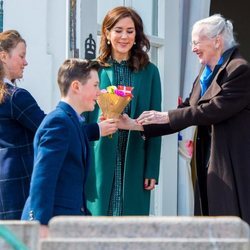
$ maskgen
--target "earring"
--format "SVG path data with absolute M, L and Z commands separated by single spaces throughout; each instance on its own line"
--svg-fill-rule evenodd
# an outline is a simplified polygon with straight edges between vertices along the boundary
M 136 42 L 134 42 L 134 45 L 136 45 Z
M 107 40 L 107 44 L 110 45 L 110 40 Z

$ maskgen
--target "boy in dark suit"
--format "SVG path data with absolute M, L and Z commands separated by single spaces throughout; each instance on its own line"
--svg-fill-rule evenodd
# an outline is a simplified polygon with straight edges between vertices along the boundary
M 36 133 L 34 141 L 34 169 L 32 175 L 29 197 L 26 202 L 22 216 L 23 220 L 37 220 L 43 225 L 47 225 L 49 221 L 53 216 L 62 215 L 87 215 L 84 190 L 85 183 L 89 168 L 89 142 L 85 132 L 81 127 L 84 121 L 80 114 L 83 112 L 93 110 L 98 96 L 100 94 L 98 73 L 99 63 L 77 59 L 67 59 L 60 68 L 58 74 L 58 82 L 61 94 L 61 100 L 55 110 L 46 116 Z M 93 126 L 92 132 L 88 130 L 88 137 L 99 134 L 98 126 Z M 41 236 L 46 236 L 46 227 L 42 227 Z

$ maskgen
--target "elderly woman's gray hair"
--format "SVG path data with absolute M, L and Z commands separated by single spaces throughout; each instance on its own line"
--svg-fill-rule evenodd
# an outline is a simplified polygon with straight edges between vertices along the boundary
M 222 15 L 218 14 L 214 14 L 214 15 L 198 21 L 193 25 L 193 32 L 197 32 L 209 38 L 213 38 L 220 35 L 222 38 L 224 42 L 224 50 L 226 50 L 238 44 L 237 43 L 236 41 L 235 41 L 232 22 L 230 20 L 226 20 Z

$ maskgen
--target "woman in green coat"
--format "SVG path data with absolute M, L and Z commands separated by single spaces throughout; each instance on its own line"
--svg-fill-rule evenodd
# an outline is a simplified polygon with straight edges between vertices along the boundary
M 161 137 L 155 138 L 145 141 L 139 132 L 120 130 L 111 137 L 103 137 L 99 141 L 92 144 L 92 164 L 86 186 L 87 206 L 92 215 L 108 215 L 112 216 L 127 215 L 149 215 L 150 199 L 150 192 L 158 181 L 161 143 Z M 105 89 L 111 85 L 123 85 L 133 87 L 133 99 L 125 109 L 125 111 L 130 117 L 137 118 L 143 111 L 152 109 L 157 110 L 161 110 L 161 86 L 159 72 L 156 66 L 149 62 L 149 58 L 147 54 L 150 48 L 150 43 L 143 31 L 143 24 L 141 18 L 133 9 L 125 7 L 116 7 L 107 13 L 102 25 L 102 30 L 99 60 L 105 65 L 100 72 L 100 88 Z M 96 122 L 101 114 L 101 112 L 97 106 L 94 112 L 85 115 L 88 122 Z

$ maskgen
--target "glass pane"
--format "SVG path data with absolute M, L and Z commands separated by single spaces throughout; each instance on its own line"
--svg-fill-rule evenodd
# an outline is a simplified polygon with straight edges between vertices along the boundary
M 97 3 L 97 23 L 101 25 L 104 18 L 108 11 L 114 8 L 115 7 L 119 6 L 123 6 L 124 5 L 124 1 L 122 0 L 98 0 Z
M 145 33 L 148 35 L 153 35 L 157 36 L 158 34 L 158 0 L 142 0 L 144 1 L 133 0 L 132 2 L 132 6 L 138 13 L 141 17 L 143 21 L 145 30 Z
M 149 52 L 150 60 L 150 61 L 156 65 L 158 64 L 158 48 L 151 46 L 150 53 Z
M 145 33 L 149 35 L 153 35 L 157 36 L 158 34 L 158 0 L 146 0 L 140 1 L 136 0 L 128 1 L 127 2 L 131 3 L 131 7 L 135 9 L 141 17 L 143 21 L 144 25 Z M 109 10 L 117 6 L 121 6 L 126 5 L 126 1 L 123 0 L 98 0 L 97 3 L 97 21 L 100 26 L 102 22 L 104 17 Z

